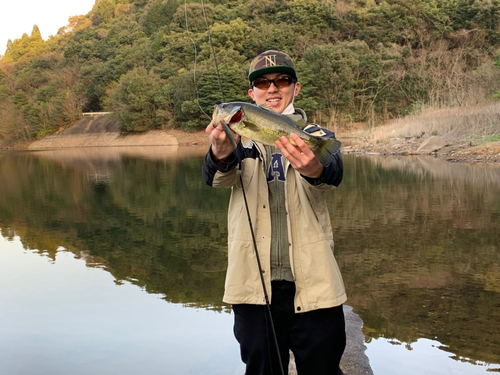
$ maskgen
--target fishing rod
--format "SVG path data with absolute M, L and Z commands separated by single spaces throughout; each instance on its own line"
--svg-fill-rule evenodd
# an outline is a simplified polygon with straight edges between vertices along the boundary
M 264 278 L 264 272 L 261 263 L 252 223 L 251 217 L 248 205 L 246 194 L 242 177 L 241 172 L 239 177 L 245 205 L 249 226 L 252 238 L 255 255 L 256 257 L 259 274 L 263 290 L 266 310 L 270 322 L 270 326 L 276 350 L 281 375 L 285 375 L 282 362 L 279 345 L 273 320 L 271 311 L 269 298 Z M 214 61 L 219 87 L 222 97 L 223 102 L 225 102 L 217 61 L 211 37 L 210 29 L 205 9 L 204 1 L 201 0 L 202 9 L 207 29 L 209 44 L 210 45 Z M 227 126 L 226 127 L 225 132 L 232 141 L 235 145 L 234 139 Z M 227 134 L 229 130 L 229 134 Z

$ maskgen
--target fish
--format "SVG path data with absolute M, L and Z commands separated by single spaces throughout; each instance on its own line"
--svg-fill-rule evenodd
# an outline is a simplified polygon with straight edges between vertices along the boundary
M 241 136 L 241 141 L 244 147 L 250 147 L 253 141 L 268 145 L 274 145 L 282 136 L 286 136 L 292 145 L 297 146 L 295 142 L 290 136 L 291 132 L 297 134 L 310 148 L 318 160 L 325 166 L 329 164 L 331 159 L 331 155 L 338 151 L 341 146 L 341 142 L 333 138 L 328 138 L 315 136 L 304 131 L 299 128 L 306 125 L 304 119 L 300 121 L 296 122 L 286 115 L 284 115 L 274 112 L 271 107 L 265 104 L 260 106 L 244 102 L 231 102 L 215 105 L 212 117 L 212 124 L 216 128 L 220 123 L 235 148 L 237 146 L 231 131 Z

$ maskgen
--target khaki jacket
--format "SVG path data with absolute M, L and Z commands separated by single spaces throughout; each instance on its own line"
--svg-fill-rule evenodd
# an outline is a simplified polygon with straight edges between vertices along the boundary
M 247 200 L 266 287 L 271 302 L 272 302 L 270 273 L 271 225 L 266 174 L 263 163 L 265 150 L 261 144 L 255 143 L 251 149 L 245 149 L 240 143 L 234 153 L 234 161 L 224 170 L 214 162 L 210 150 L 206 156 L 203 171 L 205 181 L 213 187 L 228 187 L 232 189 L 228 212 L 228 264 L 223 301 L 230 304 L 265 304 L 264 294 L 261 282 L 240 179 L 241 175 Z M 295 309 L 296 313 L 337 306 L 346 301 L 346 294 L 340 271 L 334 256 L 334 242 L 329 213 L 324 197 L 324 191 L 335 186 L 318 180 L 307 179 L 294 170 L 285 158 L 284 169 L 286 173 L 285 189 L 288 218 L 288 232 L 291 266 L 296 286 Z M 325 170 L 342 167 L 340 153 L 337 154 Z

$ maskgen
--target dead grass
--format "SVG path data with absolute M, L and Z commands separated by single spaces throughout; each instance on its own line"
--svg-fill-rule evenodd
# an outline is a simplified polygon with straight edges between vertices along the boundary
M 444 158 L 450 161 L 471 162 L 471 163 L 482 162 L 490 163 L 495 162 L 500 162 L 500 102 L 494 102 L 475 106 L 437 109 L 427 109 L 421 113 L 391 121 L 384 125 L 374 128 L 354 129 L 337 135 L 343 144 L 343 151 L 370 154 L 401 155 L 418 154 L 420 145 L 427 139 L 433 136 L 442 138 L 446 146 L 431 154 Z
M 482 144 L 489 140 L 496 141 L 496 136 L 500 135 L 500 102 L 494 102 L 485 105 L 439 109 L 428 109 L 418 114 L 394 120 L 387 124 L 373 129 L 373 131 L 368 131 L 368 135 L 371 141 L 375 143 L 388 143 L 391 139 L 404 138 L 427 138 L 431 136 L 439 136 L 449 142 L 454 143 L 464 141 L 469 141 L 474 145 Z

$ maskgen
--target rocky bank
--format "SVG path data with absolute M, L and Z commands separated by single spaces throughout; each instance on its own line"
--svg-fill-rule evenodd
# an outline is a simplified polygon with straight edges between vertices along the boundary
M 452 141 L 442 137 L 432 136 L 426 137 L 424 133 L 420 136 L 392 139 L 388 142 L 372 143 L 369 139 L 362 137 L 343 136 L 339 134 L 339 138 L 343 143 L 342 151 L 346 153 L 358 153 L 368 155 L 431 155 L 452 162 L 481 163 L 500 163 L 500 142 L 493 142 L 478 146 L 473 146 L 471 142 L 457 141 Z

